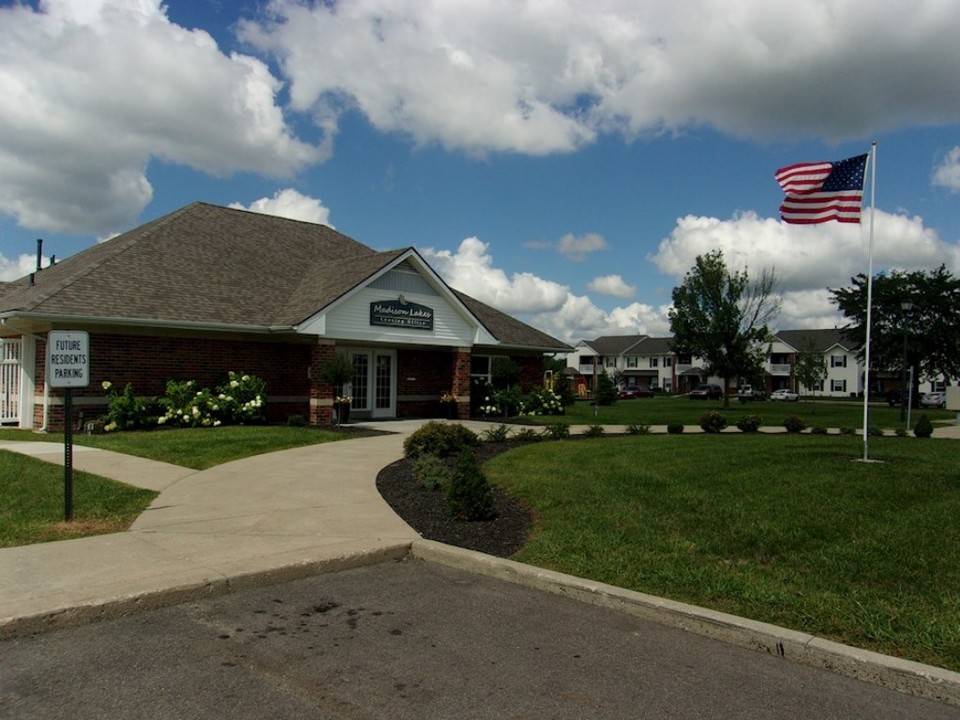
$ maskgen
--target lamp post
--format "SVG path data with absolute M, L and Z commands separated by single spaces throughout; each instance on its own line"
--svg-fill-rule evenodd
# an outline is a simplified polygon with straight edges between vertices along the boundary
M 901 301 L 901 306 L 903 313 L 902 320 L 903 336 L 902 372 L 901 395 L 900 421 L 904 421 L 906 413 L 907 403 L 910 402 L 909 398 L 912 393 L 908 392 L 907 387 L 908 370 L 907 369 L 907 329 L 908 331 L 907 317 L 913 306 L 912 302 L 908 300 Z

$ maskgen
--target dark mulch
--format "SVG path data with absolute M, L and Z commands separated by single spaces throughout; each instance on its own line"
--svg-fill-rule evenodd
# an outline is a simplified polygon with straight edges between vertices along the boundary
M 457 520 L 451 515 L 444 490 L 427 490 L 413 475 L 411 460 L 404 459 L 395 462 L 382 470 L 377 479 L 377 489 L 396 513 L 425 538 L 501 557 L 508 557 L 520 549 L 525 542 L 532 526 L 533 516 L 529 508 L 508 496 L 498 487 L 492 486 L 496 516 L 492 521 L 467 522 Z M 510 443 L 485 443 L 475 449 L 481 463 L 514 446 Z

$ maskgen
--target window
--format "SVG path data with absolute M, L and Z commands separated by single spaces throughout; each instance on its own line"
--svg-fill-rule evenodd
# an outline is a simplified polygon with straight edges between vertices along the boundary
M 638 358 L 635 356 L 628 356 L 626 359 L 626 364 L 627 368 L 638 368 Z
M 831 361 L 830 366 L 837 368 L 843 368 L 847 367 L 847 355 L 831 355 Z
M 649 367 L 652 368 L 657 368 L 659 365 L 659 358 L 655 357 L 651 357 L 649 360 Z
M 610 368 L 616 368 L 616 357 L 614 356 L 612 357 L 608 357 L 604 358 L 604 366 Z
M 669 394 L 672 390 L 672 381 L 668 379 L 664 381 L 664 391 Z
M 672 358 L 668 356 L 667 356 L 663 358 L 663 367 L 667 368 L 672 366 Z
M 681 354 L 677 356 L 677 363 L 680 365 L 692 365 L 692 356 L 688 354 Z
M 846 388 L 847 384 L 845 379 L 843 380 L 835 380 L 831 380 L 831 392 L 846 392 Z
M 596 356 L 588 355 L 580 355 L 579 358 L 579 364 L 582 366 L 588 365 L 592 365 Z

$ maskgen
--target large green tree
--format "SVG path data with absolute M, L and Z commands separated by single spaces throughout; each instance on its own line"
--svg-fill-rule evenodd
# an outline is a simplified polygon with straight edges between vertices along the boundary
M 725 394 L 731 380 L 737 378 L 755 378 L 761 376 L 763 363 L 769 351 L 771 332 L 769 326 L 780 312 L 780 296 L 775 292 L 776 276 L 772 270 L 765 270 L 752 282 L 746 270 L 729 271 L 720 250 L 697 256 L 694 266 L 687 273 L 682 284 L 675 288 L 672 294 L 673 306 L 669 312 L 674 351 L 699 357 L 707 363 L 706 372 L 724 379 L 724 406 L 729 408 L 729 397 Z
M 914 383 L 915 389 L 922 378 L 931 378 L 942 375 L 950 382 L 960 377 L 960 281 L 942 266 L 934 270 L 880 272 L 873 278 L 871 321 L 871 365 L 889 371 L 903 371 L 904 343 L 906 338 L 906 368 L 914 367 Z M 860 343 L 861 359 L 865 351 L 867 295 L 867 275 L 860 274 L 851 279 L 852 286 L 839 289 L 830 289 L 832 300 L 849 321 L 846 331 L 851 339 Z

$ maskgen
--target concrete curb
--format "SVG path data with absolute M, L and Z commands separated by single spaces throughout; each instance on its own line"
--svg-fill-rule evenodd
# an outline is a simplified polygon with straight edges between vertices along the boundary
M 410 555 L 415 558 L 484 575 L 629 614 L 647 620 L 739 646 L 764 652 L 798 663 L 819 668 L 914 695 L 960 707 L 960 673 L 848 646 L 784 628 L 567 575 L 427 540 L 417 540 L 412 543 Z
M 209 580 L 116 597 L 110 600 L 63 607 L 55 610 L 31 615 L 0 618 L 0 641 L 72 627 L 218 596 L 249 589 L 264 587 L 314 576 L 392 561 L 400 561 L 410 556 L 410 542 L 313 561 L 307 561 L 260 571 L 217 577 Z

